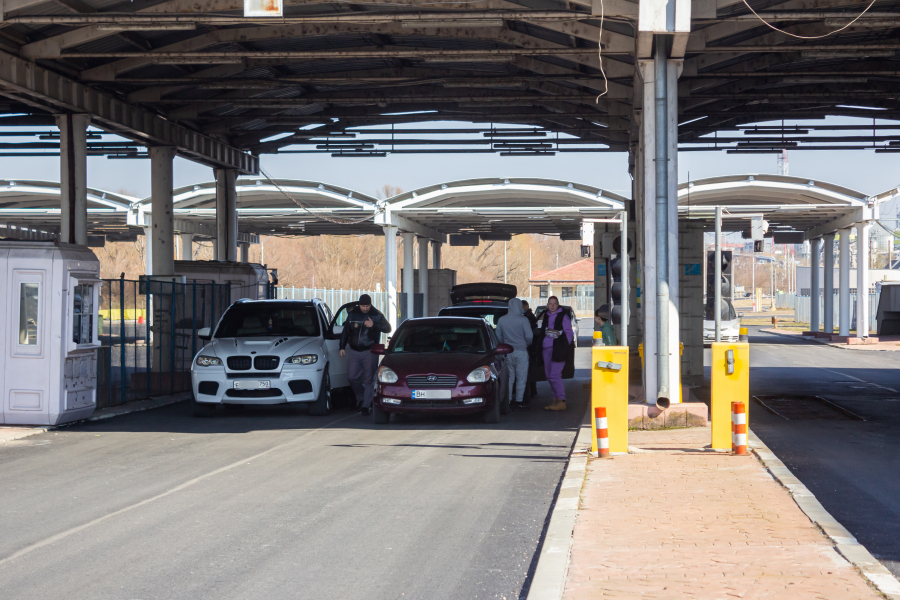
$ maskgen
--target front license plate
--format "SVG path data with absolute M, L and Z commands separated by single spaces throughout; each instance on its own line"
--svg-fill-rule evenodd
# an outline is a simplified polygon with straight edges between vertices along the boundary
M 412 399 L 451 399 L 451 389 L 436 389 L 434 390 L 412 390 Z
M 234 389 L 248 390 L 269 389 L 270 387 L 270 380 L 236 380 L 234 383 Z

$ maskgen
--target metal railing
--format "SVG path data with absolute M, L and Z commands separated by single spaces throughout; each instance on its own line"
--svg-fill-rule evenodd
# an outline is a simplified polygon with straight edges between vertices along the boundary
M 809 323 L 811 318 L 811 306 L 810 297 L 791 294 L 778 295 L 776 305 L 780 308 L 792 308 L 794 312 L 794 321 L 801 323 Z M 868 294 L 869 310 L 869 331 L 877 330 L 877 310 L 881 292 L 873 292 Z M 850 293 L 850 299 L 851 329 L 856 329 L 857 297 L 856 293 Z M 833 323 L 837 329 L 839 323 L 839 297 L 836 292 L 833 303 Z M 824 316 L 824 295 L 819 296 L 819 314 Z

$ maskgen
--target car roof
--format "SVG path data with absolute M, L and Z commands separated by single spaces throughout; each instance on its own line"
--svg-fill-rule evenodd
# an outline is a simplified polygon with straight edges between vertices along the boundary
M 435 317 L 423 317 L 405 320 L 401 325 L 408 323 L 424 324 L 430 322 L 447 323 L 470 324 L 474 322 L 487 325 L 483 318 L 477 317 L 449 316 L 437 316 Z

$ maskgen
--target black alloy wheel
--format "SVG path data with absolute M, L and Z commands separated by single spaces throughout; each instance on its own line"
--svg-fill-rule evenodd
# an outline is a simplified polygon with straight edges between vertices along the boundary
M 331 401 L 330 378 L 328 371 L 327 365 L 323 374 L 319 394 L 317 400 L 309 405 L 309 414 L 315 416 L 326 416 L 330 413 L 331 407 Z

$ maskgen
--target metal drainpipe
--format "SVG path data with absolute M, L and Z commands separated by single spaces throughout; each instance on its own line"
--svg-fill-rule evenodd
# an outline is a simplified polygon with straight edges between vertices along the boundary
M 667 128 L 667 60 L 663 36 L 657 36 L 656 41 L 655 68 L 655 120 L 656 222 L 657 314 L 657 363 L 658 379 L 657 406 L 664 409 L 670 405 L 669 342 L 668 232 L 668 151 Z

